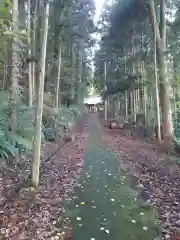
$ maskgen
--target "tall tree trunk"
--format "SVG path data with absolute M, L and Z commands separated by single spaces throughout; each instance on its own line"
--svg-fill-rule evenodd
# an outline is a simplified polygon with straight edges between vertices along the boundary
M 2 90 L 5 90 L 5 88 L 7 77 L 7 61 L 8 47 L 8 42 L 7 44 L 5 40 L 4 44 L 5 50 L 4 60 L 3 75 L 2 86 Z
M 165 19 L 166 11 L 166 2 L 169 0 L 161 0 L 160 7 L 160 35 L 162 42 L 162 44 L 165 51 L 166 48 L 166 17 Z
M 104 65 L 104 85 L 105 93 L 107 89 L 107 84 L 106 86 L 107 82 L 106 84 L 107 78 L 106 80 L 107 74 L 107 63 L 105 60 Z M 104 119 L 107 120 L 108 116 L 107 117 L 108 113 L 108 102 L 107 97 L 104 101 Z
M 115 116 L 119 117 L 120 115 L 120 103 L 121 105 L 120 101 L 120 97 L 118 93 L 117 96 L 117 100 L 114 102 L 116 102 L 115 111 Z
M 159 72 L 160 86 L 162 102 L 162 117 L 163 123 L 164 139 L 167 146 L 167 147 L 171 148 L 172 142 L 173 126 L 172 119 L 171 106 L 169 96 L 169 83 L 167 78 L 166 65 L 165 50 L 164 46 L 165 46 L 164 40 L 165 42 L 165 37 L 161 38 L 156 16 L 154 4 L 154 0 L 149 0 L 149 8 L 151 23 L 152 21 L 153 33 L 155 30 L 156 34 L 157 53 L 157 57 L 159 61 Z M 164 4 L 163 0 L 162 0 L 160 4 Z
M 28 66 L 28 81 L 29 85 L 28 83 L 29 97 L 28 95 L 29 99 L 29 106 L 32 107 L 33 101 L 33 93 L 32 76 L 32 62 L 31 60 L 29 61 Z M 31 53 L 32 55 L 31 46 L 31 0 L 28 0 L 28 30 L 27 28 L 28 34 L 28 55 L 29 59 L 32 59 L 31 58 Z
M 136 94 L 135 96 L 136 91 L 134 89 L 132 93 L 133 97 L 133 121 L 136 122 L 136 116 L 137 112 L 136 111 L 136 105 L 137 107 L 136 102 Z
M 75 102 L 76 94 L 76 81 L 75 83 L 76 75 L 76 70 L 77 72 L 76 63 L 76 53 L 74 45 L 72 43 L 72 57 L 71 55 L 72 59 L 71 57 L 72 67 L 72 81 L 74 86 L 72 87 L 74 87 L 73 91 L 73 95 L 72 98 L 75 103 L 76 101 Z
M 146 123 L 147 117 L 147 89 L 146 82 L 147 76 L 144 62 L 143 60 L 142 65 L 143 79 L 142 85 L 143 93 L 143 97 L 142 95 L 143 99 L 143 107 L 144 111 L 145 121 Z
M 37 24 L 37 12 L 38 4 L 38 0 L 36 0 L 35 5 L 34 13 L 33 18 L 33 29 L 32 50 L 33 58 L 34 58 L 35 58 L 36 54 L 36 40 Z M 32 96 L 34 100 L 36 91 L 35 89 L 36 87 L 35 81 L 36 83 L 36 66 L 35 61 L 32 61 Z M 35 60 L 35 59 L 32 59 L 34 60 Z
M 128 118 L 128 92 L 129 91 L 125 90 L 125 115 L 126 121 Z
M 59 89 L 60 91 L 59 87 L 60 89 L 60 84 L 61 70 L 62 55 L 62 45 L 63 47 L 62 42 L 61 40 L 59 51 L 59 54 L 58 67 L 57 79 L 56 90 L 56 106 L 55 106 L 57 110 L 59 107 L 59 96 L 60 92 Z
M 125 100 L 125 117 L 127 121 L 128 118 L 128 98 L 129 100 L 128 95 L 128 90 L 125 90 L 125 94 L 124 92 L 125 96 L 124 95 Z M 125 69 L 124 70 L 125 76 L 126 78 L 127 72 L 127 51 L 125 47 L 124 50 L 124 62 L 125 62 L 124 67 Z
M 155 88 L 156 104 L 156 114 L 157 130 L 157 136 L 158 142 L 161 142 L 161 130 L 160 113 L 160 109 L 159 92 L 159 85 L 158 81 L 157 66 L 157 59 L 156 48 L 157 50 L 156 43 L 156 32 L 154 28 L 154 66 L 155 82 Z M 154 24 L 155 26 L 155 23 Z
M 83 57 L 84 49 L 84 39 L 81 39 L 80 42 L 79 47 L 79 51 L 78 55 L 79 53 L 78 69 L 78 96 L 77 94 L 78 99 L 77 103 L 80 104 L 82 103 L 82 73 L 83 61 L 84 55 Z
M 17 102 L 17 98 L 19 93 L 19 54 L 18 36 L 14 35 L 12 41 L 12 65 L 11 82 L 12 86 L 11 99 L 12 104 L 11 119 L 11 127 L 13 131 L 16 127 L 16 114 L 15 109 L 14 109 Z M 17 32 L 18 30 L 18 26 L 19 8 L 19 4 L 18 0 L 13 0 L 12 5 L 12 27 L 13 32 Z
M 13 37 L 12 44 L 12 92 L 13 102 L 16 102 L 18 94 L 19 86 L 19 58 L 18 51 L 19 53 L 18 41 L 18 37 L 14 35 Z M 12 18 L 13 33 L 18 31 L 18 24 L 19 8 L 19 4 L 18 0 L 13 0 Z
M 131 115 L 132 121 L 134 119 L 134 115 L 133 104 L 133 92 L 131 89 L 130 96 L 130 103 Z
M 35 133 L 34 150 L 33 156 L 32 171 L 32 182 L 33 186 L 37 187 L 39 184 L 39 177 L 40 157 L 41 142 L 42 126 L 42 119 L 43 105 L 44 85 L 45 70 L 46 56 L 47 41 L 48 31 L 49 10 L 49 4 L 48 1 L 45 5 L 44 24 L 43 29 L 44 27 L 44 32 L 42 42 L 42 47 L 40 64 L 40 68 L 39 85 L 39 89 L 37 99 L 36 119 Z
M 174 117 L 176 123 L 177 121 L 177 115 L 176 102 L 176 95 L 177 93 L 176 88 L 173 88 L 173 106 L 174 110 L 173 108 L 174 112 Z

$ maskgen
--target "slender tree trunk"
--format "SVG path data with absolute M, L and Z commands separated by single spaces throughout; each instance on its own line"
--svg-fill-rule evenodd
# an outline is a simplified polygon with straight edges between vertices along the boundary
M 18 40 L 16 36 L 14 36 L 12 42 L 12 94 L 13 102 L 16 103 L 17 98 L 18 94 L 19 84 L 19 54 L 18 56 L 19 49 L 18 44 Z M 13 31 L 16 32 L 18 31 L 18 24 L 19 8 L 19 4 L 18 0 L 13 0 L 12 18 Z
M 137 92 L 137 113 L 139 114 L 141 112 L 140 109 L 140 90 L 138 87 Z M 139 82 L 139 87 L 140 85 L 140 80 Z
M 132 102 L 133 108 L 132 106 L 133 112 L 133 121 L 136 122 L 136 104 L 135 91 L 136 91 L 134 86 L 133 85 L 134 90 L 133 88 L 132 95 Z M 135 52 L 134 49 L 135 51 L 134 44 L 134 37 L 132 40 L 132 54 L 134 58 L 135 54 Z M 132 66 L 132 73 L 134 77 L 135 74 L 135 65 L 133 61 Z M 133 33 L 134 31 L 134 26 L 133 28 Z
M 126 121 L 128 118 L 128 92 L 129 91 L 125 90 L 125 115 Z
M 157 57 L 159 61 L 159 73 L 160 85 L 162 104 L 162 118 L 163 122 L 164 140 L 166 144 L 167 147 L 171 148 L 172 142 L 173 126 L 172 119 L 171 106 L 169 96 L 169 83 L 167 77 L 166 67 L 165 48 L 164 49 L 165 44 L 164 41 L 165 37 L 161 39 L 155 11 L 154 2 L 153 0 L 149 0 L 149 8 L 151 23 L 152 21 L 153 33 L 155 30 L 156 34 L 157 53 Z M 162 3 L 165 0 L 162 0 L 161 5 Z
M 108 102 L 107 97 L 104 101 L 104 117 L 106 121 L 108 117 L 108 115 L 107 117 L 108 113 Z M 104 65 L 104 83 L 105 93 L 107 89 L 106 81 L 107 79 L 106 80 L 107 74 L 107 63 L 105 60 Z
M 33 94 L 32 77 L 32 61 L 29 61 L 28 66 L 28 81 L 29 85 L 28 83 L 29 97 L 29 106 L 32 107 L 33 103 Z M 32 54 L 31 47 L 31 0 L 28 0 L 28 56 L 30 60 L 31 58 L 31 52 Z
M 17 98 L 19 94 L 19 54 L 18 56 L 19 51 L 18 38 L 17 36 L 13 36 L 12 43 L 12 63 L 11 82 L 12 86 L 11 99 L 12 104 L 11 119 L 11 127 L 13 131 L 16 127 L 16 117 L 15 106 L 17 102 Z M 17 32 L 18 30 L 18 26 L 19 8 L 19 4 L 18 0 L 13 0 L 12 5 L 12 24 L 13 32 Z
M 46 56 L 47 41 L 48 31 L 49 10 L 49 3 L 46 3 L 45 6 L 44 27 L 43 25 L 44 31 L 42 42 L 42 49 L 41 54 L 40 67 L 39 88 L 38 96 L 37 100 L 36 119 L 36 124 L 35 128 L 36 132 L 35 136 L 34 147 L 33 159 L 32 168 L 32 182 L 33 186 L 37 187 L 39 184 L 39 177 L 40 157 L 41 144 L 42 124 L 42 119 L 43 105 L 44 85 L 45 70 Z
M 139 108 L 138 95 L 138 89 L 136 89 L 135 92 L 135 100 L 136 110 L 136 114 L 140 113 L 139 112 Z
M 134 111 L 133 108 L 133 92 L 131 90 L 130 95 L 130 101 L 131 115 L 132 120 L 133 118 Z
M 143 82 L 143 87 L 142 85 L 143 91 L 143 107 L 144 111 L 145 121 L 147 120 L 147 91 L 146 80 L 147 76 L 145 66 L 143 61 L 142 65 L 143 77 L 144 75 Z
M 115 110 L 116 108 L 116 116 L 119 117 L 120 115 L 120 97 L 118 93 L 117 95 L 116 106 Z
M 5 50 L 4 64 L 3 75 L 2 86 L 2 90 L 6 89 L 5 88 L 5 86 L 7 78 L 7 52 L 8 54 L 7 48 L 8 42 L 7 44 L 5 40 L 4 44 Z
M 62 45 L 63 47 L 62 42 L 61 40 L 59 51 L 59 54 L 58 67 L 57 79 L 56 92 L 56 109 L 60 108 L 59 107 L 59 98 L 60 90 L 59 92 L 60 88 L 60 84 L 61 70 L 62 53 Z
M 76 77 L 76 70 L 77 72 L 76 65 L 76 54 L 74 45 L 72 43 L 72 60 L 71 58 L 72 64 L 72 81 L 74 84 L 73 95 L 72 97 L 74 100 L 75 103 L 76 93 L 76 81 L 75 83 Z
M 166 32 L 166 17 L 165 19 L 166 11 L 166 4 L 168 0 L 161 0 L 160 7 L 160 38 L 161 36 L 162 44 L 165 51 L 166 47 L 166 35 L 167 37 Z
M 174 111 L 174 115 L 175 123 L 177 120 L 177 115 L 176 102 L 176 92 L 177 94 L 176 88 L 173 88 L 173 105 Z
M 154 31 L 154 66 L 155 82 L 155 88 L 156 104 L 156 113 L 157 129 L 157 136 L 158 142 L 161 142 L 161 130 L 160 113 L 160 109 L 159 92 L 159 85 L 158 81 L 157 66 L 157 59 L 156 48 L 157 50 L 156 45 L 156 31 Z
M 83 63 L 83 59 L 84 55 L 83 57 L 84 47 L 84 40 L 82 39 L 80 40 L 79 53 L 79 59 L 78 64 L 79 62 L 78 71 L 78 95 L 77 94 L 78 99 L 77 103 L 80 104 L 82 103 L 82 77 Z
M 136 100 L 135 89 L 132 94 L 133 96 L 133 121 L 136 122 Z
M 33 56 L 35 59 L 36 53 L 36 39 L 37 23 L 37 12 L 38 4 L 38 0 L 36 0 L 35 5 L 33 20 L 33 33 L 32 46 L 32 50 Z M 35 85 L 36 79 L 36 66 L 35 61 L 32 61 L 32 96 L 33 100 L 35 97 L 36 89 L 35 91 L 36 85 L 35 87 L 36 83 Z
M 127 121 L 128 118 L 128 90 L 125 90 L 125 97 L 124 95 L 125 99 L 125 117 Z M 124 56 L 125 66 L 124 64 L 125 70 L 124 68 L 125 74 L 125 78 L 127 74 L 127 52 L 125 47 L 124 52 Z

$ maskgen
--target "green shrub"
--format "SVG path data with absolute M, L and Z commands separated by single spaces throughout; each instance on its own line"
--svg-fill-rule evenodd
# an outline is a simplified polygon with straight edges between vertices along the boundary
M 77 118 L 81 115 L 82 111 L 81 109 L 74 105 L 67 107 L 63 105 L 60 105 L 59 109 L 56 111 L 51 111 L 52 114 L 48 116 L 46 116 L 43 122 L 44 124 L 43 128 L 43 132 L 47 141 L 54 141 L 57 135 L 58 135 L 62 136 L 64 133 L 69 132 L 74 125 Z
M 20 98 L 18 102 L 14 107 L 10 101 L 10 96 L 9 92 L 2 91 L 0 94 L 0 157 L 8 158 L 9 155 L 15 156 L 18 153 L 31 151 L 33 147 L 33 142 L 35 134 L 35 130 L 34 119 L 35 113 L 34 108 L 30 108 L 26 105 L 24 105 Z M 81 114 L 81 110 L 76 106 L 65 107 L 64 105 L 61 105 L 58 111 L 50 106 L 44 106 L 43 113 L 43 120 L 42 141 L 54 141 L 57 135 L 61 136 L 65 133 L 69 131 L 75 123 L 77 117 Z M 14 110 L 16 125 L 16 129 L 12 131 L 10 128 L 10 121 L 12 113 L 12 109 Z
M 0 92 L 0 156 L 7 158 L 9 154 L 10 155 L 15 155 L 19 152 L 26 151 L 28 151 L 32 149 L 33 140 L 35 131 L 33 123 L 33 109 L 31 109 L 20 102 L 15 106 L 13 106 L 9 104 L 10 100 L 10 97 L 8 92 Z M 11 131 L 10 127 L 10 123 L 12 107 L 15 111 L 16 123 L 16 129 L 15 131 Z

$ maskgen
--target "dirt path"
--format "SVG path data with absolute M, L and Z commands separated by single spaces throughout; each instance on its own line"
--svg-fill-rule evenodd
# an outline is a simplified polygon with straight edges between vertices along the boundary
M 103 145 L 102 138 L 103 130 L 100 125 L 96 113 L 90 114 L 87 122 L 89 135 L 88 148 L 85 153 L 83 174 L 78 184 L 74 195 L 67 204 L 67 211 L 72 220 L 72 239 L 76 240 L 80 239 L 85 240 L 100 240 L 104 239 L 119 240 L 120 238 L 124 239 L 145 240 L 143 239 L 151 240 L 155 238 L 157 229 L 155 212 L 151 208 L 145 209 L 142 207 L 142 203 L 138 197 L 138 193 L 129 186 L 125 172 L 123 172 L 116 156 L 113 151 Z

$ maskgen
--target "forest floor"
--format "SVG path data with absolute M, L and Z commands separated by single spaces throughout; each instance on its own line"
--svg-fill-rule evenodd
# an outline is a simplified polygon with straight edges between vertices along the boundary
M 36 240 L 49 239 L 47 240 L 59 239 L 63 233 L 62 228 L 66 230 L 67 234 L 69 233 L 69 219 L 62 217 L 65 211 L 62 203 L 67 200 L 71 195 L 78 179 L 83 166 L 83 156 L 87 144 L 88 136 L 84 122 L 86 119 L 86 115 L 84 119 L 80 120 L 73 130 L 73 135 L 75 136 L 75 140 L 66 144 L 57 152 L 58 144 L 51 143 L 46 145 L 45 149 L 42 149 L 40 175 L 40 184 L 38 189 L 36 189 L 29 187 L 22 188 L 18 194 L 17 193 L 13 199 L 8 198 L 8 192 L 11 192 L 15 187 L 18 177 L 14 170 L 6 169 L 5 174 L 3 172 L 4 169 L 0 169 L 0 201 L 5 195 L 5 204 L 0 205 L 0 239 L 15 240 L 30 240 L 28 239 Z M 53 157 L 49 157 L 55 152 L 57 153 Z M 21 175 L 25 174 L 23 170 Z
M 124 135 L 124 131 L 106 129 L 100 122 L 96 113 L 86 115 L 81 123 L 74 130 L 75 140 L 66 144 L 63 148 L 58 151 L 55 156 L 44 162 L 41 167 L 41 172 L 40 185 L 37 190 L 29 187 L 21 189 L 20 193 L 11 201 L 7 199 L 5 204 L 0 210 L 0 239 L 19 240 L 62 239 L 61 236 L 65 234 L 74 240 L 78 239 L 87 240 L 99 240 L 106 239 L 117 240 L 121 239 L 148 240 L 157 239 L 159 226 L 161 227 L 164 233 L 165 239 L 171 239 L 171 234 L 180 228 L 180 193 L 179 188 L 180 182 L 178 160 L 161 153 L 155 145 L 136 139 Z M 8 179 L 8 176 L 3 176 L 0 171 L 0 186 L 2 190 L 12 183 L 12 179 Z M 51 144 L 44 150 L 42 158 L 55 150 L 58 146 Z M 172 238 L 176 240 L 180 238 Z
M 176 240 L 180 239 L 180 190 L 179 192 L 180 180 L 179 172 L 180 168 L 180 157 L 167 155 L 162 153 L 161 149 L 157 146 L 156 142 L 150 143 L 137 138 L 133 140 L 133 137 L 128 137 L 124 130 L 111 130 L 106 128 L 103 133 L 103 140 L 110 149 L 117 154 L 121 168 L 127 173 L 132 187 L 136 186 L 140 189 L 140 195 L 143 200 L 149 202 L 157 211 L 164 239 L 171 239 Z

